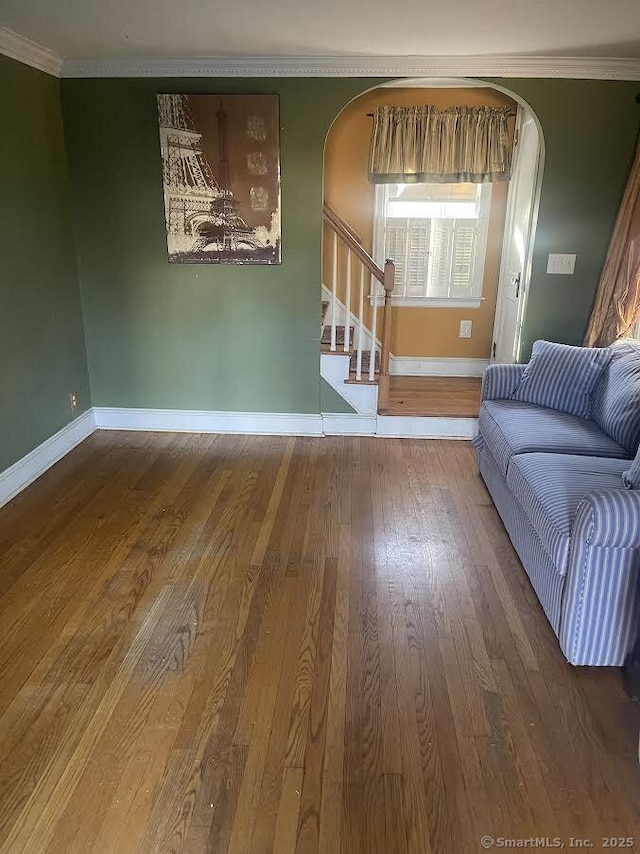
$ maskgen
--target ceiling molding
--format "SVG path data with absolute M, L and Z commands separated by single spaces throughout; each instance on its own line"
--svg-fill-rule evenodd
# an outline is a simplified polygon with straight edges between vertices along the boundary
M 496 55 L 478 56 L 348 56 L 200 57 L 186 58 L 172 57 L 101 60 L 64 60 L 53 51 L 0 25 L 0 53 L 57 77 L 71 78 L 174 77 L 441 77 L 474 77 L 590 79 L 640 81 L 640 58 L 549 57 Z
M 395 77 L 477 77 L 590 79 L 640 81 L 640 59 L 622 58 L 494 56 L 458 57 L 385 56 L 293 57 L 218 57 L 121 59 L 110 61 L 64 61 L 62 69 L 62 78 L 112 77 Z
M 63 63 L 62 58 L 49 49 L 18 34 L 6 28 L 0 26 L 0 53 L 56 77 L 60 77 Z

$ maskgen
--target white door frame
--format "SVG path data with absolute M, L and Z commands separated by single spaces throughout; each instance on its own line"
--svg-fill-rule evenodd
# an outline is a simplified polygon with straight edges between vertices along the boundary
M 516 134 L 518 134 L 525 116 L 533 119 L 538 135 L 538 146 L 536 172 L 533 190 L 533 196 L 527 236 L 525 242 L 524 258 L 519 287 L 515 336 L 511 350 L 511 362 L 519 362 L 522 342 L 522 332 L 530 286 L 533 252 L 539 209 L 544 161 L 544 142 L 538 120 L 526 105 L 520 104 L 516 124 Z M 514 178 L 522 165 L 517 140 L 514 149 L 514 170 L 510 184 L 507 200 L 496 304 L 492 341 L 491 360 L 495 358 L 496 345 L 500 331 L 505 295 L 507 287 L 509 245 L 515 212 L 518 183 Z

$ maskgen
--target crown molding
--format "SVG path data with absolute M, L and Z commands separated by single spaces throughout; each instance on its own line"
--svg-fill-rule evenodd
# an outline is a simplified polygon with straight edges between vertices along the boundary
M 325 56 L 311 57 L 307 56 L 263 57 L 242 57 L 147 58 L 94 61 L 64 61 L 61 76 L 66 78 L 117 77 L 435 77 L 477 77 L 590 79 L 640 81 L 640 59 L 623 58 L 493 56 L 428 57 L 416 56 Z
M 63 63 L 62 58 L 52 51 L 38 43 L 32 41 L 0 25 L 0 53 L 25 64 L 56 77 L 60 77 Z
M 53 51 L 0 25 L 0 53 L 57 77 L 72 78 L 177 77 L 453 77 L 549 78 L 640 81 L 640 58 L 550 57 L 496 55 L 474 56 L 292 56 L 198 57 L 188 58 L 172 57 L 101 60 L 65 60 Z

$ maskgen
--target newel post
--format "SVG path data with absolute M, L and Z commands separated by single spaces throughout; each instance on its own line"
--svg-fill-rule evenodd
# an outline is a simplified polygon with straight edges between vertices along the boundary
M 378 388 L 378 410 L 382 415 L 388 410 L 389 402 L 390 379 L 389 374 L 389 364 L 391 337 L 391 296 L 394 288 L 395 278 L 395 263 L 391 260 L 387 259 L 385 263 L 383 285 L 385 293 L 383 311 L 383 317 L 381 343 L 381 358 Z

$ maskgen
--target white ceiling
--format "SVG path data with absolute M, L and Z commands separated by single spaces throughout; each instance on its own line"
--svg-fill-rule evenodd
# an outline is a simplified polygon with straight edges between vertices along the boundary
M 230 2 L 203 0 L 0 0 L 0 25 L 50 49 L 66 60 L 103 60 L 172 57 L 310 56 L 471 56 L 497 54 L 540 56 L 640 57 L 640 0 L 442 0 L 432 4 L 421 0 L 371 0 L 306 2 L 302 0 L 237 0 Z

